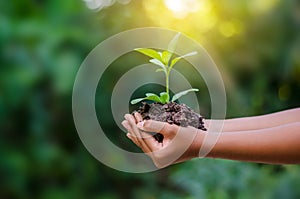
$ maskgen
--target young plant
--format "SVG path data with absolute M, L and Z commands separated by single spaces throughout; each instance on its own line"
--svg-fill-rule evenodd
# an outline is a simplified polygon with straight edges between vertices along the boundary
M 155 71 L 158 72 L 163 72 L 165 75 L 165 84 L 166 90 L 165 92 L 161 92 L 159 96 L 153 93 L 145 93 L 146 97 L 142 98 L 135 99 L 131 101 L 131 104 L 135 104 L 140 102 L 144 100 L 150 100 L 164 104 L 166 104 L 170 102 L 169 88 L 169 79 L 170 73 L 172 69 L 177 62 L 183 58 L 190 56 L 196 55 L 198 53 L 195 51 L 178 57 L 174 57 L 173 54 L 176 48 L 177 43 L 180 35 L 180 33 L 178 33 L 170 42 L 168 46 L 168 50 L 161 52 L 151 49 L 144 48 L 140 48 L 134 49 L 137 51 L 143 54 L 152 58 L 148 61 L 160 67 Z M 188 94 L 190 92 L 195 92 L 200 90 L 193 88 L 183 91 L 182 91 L 174 95 L 171 100 L 173 102 L 178 99 L 184 95 Z

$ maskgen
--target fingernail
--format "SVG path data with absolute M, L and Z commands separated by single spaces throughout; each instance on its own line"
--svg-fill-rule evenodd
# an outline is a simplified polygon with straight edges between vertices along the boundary
M 125 117 L 127 120 L 130 120 L 134 119 L 134 116 L 130 114 L 126 114 Z
M 142 121 L 138 123 L 137 126 L 137 127 L 142 128 L 143 128 L 144 124 L 144 121 Z
M 127 129 L 129 129 L 129 126 L 124 120 L 121 124 Z

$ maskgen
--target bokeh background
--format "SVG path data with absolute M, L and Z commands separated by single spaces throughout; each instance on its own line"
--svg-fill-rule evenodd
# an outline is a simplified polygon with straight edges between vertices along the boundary
M 264 114 L 300 106 L 300 2 L 296 0 L 173 0 L 124 0 L 116 2 L 107 0 L 92 1 L 56 0 L 23 0 L 21 1 L 0 1 L 0 8 L 0 199 L 26 199 L 39 198 L 44 199 L 87 198 L 94 199 L 143 198 L 147 199 L 166 198 L 202 198 L 206 199 L 249 198 L 278 198 L 293 199 L 300 198 L 300 167 L 296 165 L 270 165 L 224 160 L 202 159 L 194 160 L 151 173 L 141 174 L 124 173 L 104 166 L 89 154 L 79 139 L 73 122 L 71 103 L 72 89 L 75 77 L 82 61 L 97 44 L 116 33 L 133 28 L 152 26 L 168 28 L 182 32 L 202 44 L 217 64 L 223 76 L 227 93 L 227 118 Z M 134 54 L 135 60 L 130 56 L 119 58 L 107 72 L 106 78 L 102 79 L 102 88 L 97 97 L 97 112 L 111 115 L 109 108 L 110 95 L 116 79 L 133 66 L 148 61 L 145 57 Z M 118 145 L 134 151 L 139 150 L 125 138 L 124 134 L 109 116 L 103 123 L 108 130 L 111 139 Z M 197 93 L 203 116 L 209 117 L 209 96 L 205 92 Z M 205 88 L 188 70 L 181 70 L 196 87 Z

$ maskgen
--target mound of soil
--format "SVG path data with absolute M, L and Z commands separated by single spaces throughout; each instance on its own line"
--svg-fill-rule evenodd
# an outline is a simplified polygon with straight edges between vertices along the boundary
M 184 104 L 179 104 L 175 102 L 171 102 L 166 104 L 156 103 L 152 103 L 150 104 L 143 102 L 141 107 L 137 110 L 142 116 L 144 120 L 150 120 L 148 119 L 159 121 L 166 122 L 170 124 L 175 124 L 179 126 L 185 127 L 190 126 L 206 131 L 207 130 L 204 125 L 203 119 L 204 119 L 201 115 L 193 111 L 191 108 Z M 154 135 L 154 137 L 157 141 L 161 143 L 163 140 L 163 135 L 159 133 L 158 133 Z

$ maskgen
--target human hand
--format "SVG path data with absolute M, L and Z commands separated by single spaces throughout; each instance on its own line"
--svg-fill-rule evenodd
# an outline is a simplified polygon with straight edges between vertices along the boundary
M 121 124 L 128 130 L 127 137 L 130 139 L 138 146 L 143 150 L 143 152 L 150 156 L 154 163 L 158 168 L 162 168 L 172 164 L 181 162 L 197 157 L 204 137 L 204 132 L 198 129 L 191 127 L 182 127 L 175 125 L 171 125 L 164 122 L 160 122 L 152 120 L 146 120 L 142 121 L 142 117 L 139 113 L 135 113 L 134 116 L 127 114 L 125 115 L 125 119 Z M 161 133 L 164 138 L 161 143 L 156 140 L 151 133 Z

